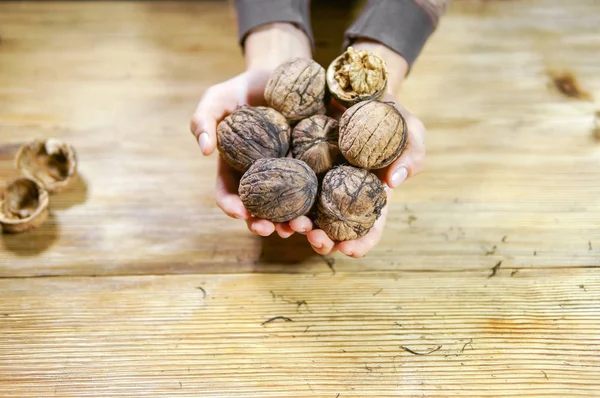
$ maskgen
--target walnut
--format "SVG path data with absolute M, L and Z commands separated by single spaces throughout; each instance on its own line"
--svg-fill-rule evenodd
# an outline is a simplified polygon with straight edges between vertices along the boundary
M 35 180 L 27 177 L 19 177 L 6 185 L 3 197 L 0 201 L 0 223 L 5 233 L 18 233 L 27 231 L 41 226 L 47 219 L 48 215 L 49 195 L 42 185 Z
M 381 58 L 374 54 L 365 50 L 356 50 L 349 46 L 346 51 L 335 59 L 327 68 L 327 85 L 329 91 L 336 101 L 345 106 L 349 107 L 359 102 L 369 100 L 381 98 L 385 93 L 387 86 L 387 69 L 385 63 Z
M 333 241 L 341 241 L 357 239 L 367 234 L 381 214 L 387 202 L 387 196 L 383 185 L 376 175 L 364 169 L 346 165 L 342 165 L 333 169 L 326 174 L 323 180 L 318 202 L 317 224 Z
M 267 107 L 259 106 L 252 107 L 245 105 L 237 109 L 221 121 L 217 127 L 217 147 L 224 160 L 232 167 L 241 172 L 245 172 L 255 160 L 263 158 L 274 158 L 286 156 L 289 151 L 291 130 L 284 116 L 275 110 Z
M 346 110 L 339 121 L 339 146 L 340 150 L 349 163 L 358 167 L 370 169 L 379 169 L 387 166 L 399 157 L 406 146 L 408 133 L 405 120 L 401 114 L 394 105 L 376 100 L 371 100 L 356 104 Z
M 243 204 L 253 216 L 275 222 L 286 222 L 308 213 L 316 200 L 318 184 L 316 173 L 304 162 L 291 158 L 258 159 L 242 177 L 239 186 L 239 194 Z
M 77 176 L 77 158 L 75 150 L 72 146 L 65 143 L 57 139 L 52 138 L 45 140 L 35 140 L 21 147 L 16 157 L 16 166 L 25 176 L 35 180 L 39 183 L 50 193 L 55 193 L 63 190 L 73 182 Z
M 307 58 L 296 58 L 277 66 L 267 83 L 264 94 L 267 104 L 281 113 L 292 123 L 313 115 L 326 113 L 325 94 L 326 94 L 325 69 L 314 60 Z
M 338 147 L 338 122 L 333 118 L 323 115 L 316 115 L 311 117 L 304 119 L 295 126 L 292 132 L 292 152 L 294 157 L 307 163 L 315 172 L 318 175 L 325 173 L 334 166 L 343 163 L 344 159 Z

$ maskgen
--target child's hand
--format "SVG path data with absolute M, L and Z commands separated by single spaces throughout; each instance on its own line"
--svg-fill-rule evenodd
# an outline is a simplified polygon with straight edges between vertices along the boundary
M 216 149 L 217 138 L 216 134 L 217 124 L 239 106 L 244 104 L 254 106 L 264 105 L 264 89 L 269 77 L 269 72 L 265 70 L 249 70 L 231 79 L 213 86 L 205 92 L 192 117 L 191 130 L 198 142 L 202 153 L 206 156 L 211 155 Z M 241 173 L 231 168 L 219 155 L 216 191 L 216 202 L 223 212 L 234 218 L 245 220 L 250 231 L 262 236 L 268 236 L 277 231 L 282 238 L 290 237 L 294 232 L 287 223 L 273 223 L 267 220 L 254 218 L 245 208 L 238 194 L 238 189 Z
M 291 23 L 273 23 L 261 26 L 251 32 L 245 41 L 244 49 L 247 71 L 231 79 L 213 86 L 206 90 L 192 117 L 191 130 L 197 140 L 203 155 L 209 156 L 215 151 L 217 142 L 216 134 L 217 124 L 241 105 L 259 106 L 264 104 L 264 89 L 273 70 L 282 63 L 295 57 L 311 57 L 311 49 L 308 37 Z M 277 223 L 252 217 L 245 208 L 238 194 L 238 188 L 241 174 L 233 169 L 219 156 L 216 192 L 216 203 L 229 216 L 245 220 L 250 231 L 262 236 L 267 236 L 276 231 L 284 239 L 294 234 L 288 223 Z M 308 219 L 298 221 L 298 231 L 303 231 L 302 226 Z

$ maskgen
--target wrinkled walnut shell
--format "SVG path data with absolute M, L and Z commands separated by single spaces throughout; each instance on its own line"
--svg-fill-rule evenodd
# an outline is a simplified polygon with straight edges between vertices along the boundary
M 344 165 L 334 168 L 325 175 L 318 203 L 317 222 L 318 226 L 334 241 L 343 241 L 357 239 L 367 234 L 381 214 L 387 202 L 387 196 L 382 183 L 376 175 L 364 169 Z
M 27 231 L 39 227 L 47 220 L 48 214 L 49 197 L 48 193 L 41 184 L 31 178 L 21 177 L 12 181 L 7 184 L 0 203 L 0 223 L 4 233 L 18 233 Z
M 270 159 L 260 159 L 255 162 L 242 177 L 239 186 L 240 199 L 246 208 L 253 216 L 275 222 L 286 222 L 308 213 L 316 200 L 318 184 L 316 174 L 307 164 L 299 160 L 291 158 L 272 158 Z
M 277 66 L 267 83 L 263 94 L 268 105 L 282 114 L 291 122 L 295 122 L 310 116 L 326 113 L 325 95 L 326 91 L 326 70 L 314 60 L 307 58 L 296 58 Z
M 285 157 L 289 151 L 291 130 L 284 116 L 275 110 L 267 107 L 259 106 L 252 107 L 243 105 L 222 120 L 217 127 L 217 148 L 224 159 L 232 168 L 244 173 L 256 159 Z
M 37 181 L 40 184 L 50 193 L 55 193 L 63 190 L 73 183 L 77 176 L 77 158 L 75 150 L 72 146 L 57 139 L 51 138 L 46 140 L 35 140 L 21 147 L 16 157 L 16 167 L 26 176 Z
M 328 89 L 334 99 L 345 107 L 349 107 L 362 101 L 377 99 L 382 98 L 385 93 L 387 86 L 387 69 L 385 63 L 381 58 L 374 54 L 365 50 L 356 50 L 349 46 L 346 51 L 331 62 L 327 69 L 326 78 Z
M 338 122 L 333 118 L 323 115 L 317 115 L 304 119 L 295 126 L 292 132 L 292 151 L 294 158 L 301 160 L 307 163 L 313 170 L 318 175 L 325 173 L 333 167 L 344 162 L 344 159 L 338 147 Z
M 378 169 L 388 166 L 401 155 L 406 146 L 408 134 L 406 122 L 402 115 L 394 105 L 376 100 L 359 103 L 347 109 L 339 120 L 339 146 L 340 150 L 349 163 L 358 167 L 370 169 Z

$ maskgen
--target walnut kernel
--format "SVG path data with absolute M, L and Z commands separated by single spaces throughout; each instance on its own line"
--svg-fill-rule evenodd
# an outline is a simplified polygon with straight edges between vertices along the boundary
M 276 158 L 286 156 L 289 151 L 291 130 L 284 116 L 275 110 L 264 106 L 250 106 L 244 105 L 237 109 L 221 121 L 217 127 L 217 147 L 221 155 L 230 166 L 241 172 L 245 172 L 255 160 L 263 158 Z
M 17 233 L 24 232 L 39 227 L 47 220 L 48 214 L 49 196 L 47 191 L 40 183 L 33 179 L 26 177 L 19 177 L 6 185 L 3 197 L 0 201 L 0 223 L 5 233 Z
M 26 176 L 37 181 L 50 193 L 55 193 L 63 190 L 73 182 L 77 176 L 77 156 L 74 148 L 66 143 L 54 138 L 45 140 L 39 139 L 31 142 L 21 147 L 16 157 L 16 167 Z
M 326 76 L 328 89 L 337 102 L 347 107 L 349 107 L 359 102 L 369 100 L 381 98 L 385 93 L 387 86 L 387 69 L 384 61 L 378 56 L 366 50 L 356 50 L 349 46 L 346 51 L 335 59 L 328 67 Z
M 307 163 L 315 172 L 318 175 L 325 173 L 333 167 L 345 161 L 338 147 L 338 122 L 333 118 L 323 115 L 316 115 L 311 117 L 304 119 L 295 126 L 292 132 L 292 151 L 294 158 L 299 159 Z
M 383 185 L 376 175 L 364 169 L 343 165 L 330 170 L 324 177 L 318 202 L 317 225 L 334 241 L 354 240 L 366 235 L 380 216 L 387 202 L 387 196 Z
M 255 161 L 242 177 L 239 186 L 239 194 L 243 204 L 253 216 L 275 222 L 286 222 L 308 213 L 316 200 L 318 184 L 316 174 L 307 164 L 299 160 L 291 158 L 268 158 Z
M 282 114 L 292 123 L 313 115 L 326 113 L 325 94 L 326 94 L 325 69 L 314 60 L 307 58 L 296 58 L 277 66 L 267 83 L 263 94 L 268 105 Z
M 379 169 L 387 166 L 399 157 L 405 148 L 408 134 L 405 119 L 394 105 L 376 100 L 371 100 L 358 103 L 347 109 L 339 120 L 339 149 L 350 164 L 368 169 Z

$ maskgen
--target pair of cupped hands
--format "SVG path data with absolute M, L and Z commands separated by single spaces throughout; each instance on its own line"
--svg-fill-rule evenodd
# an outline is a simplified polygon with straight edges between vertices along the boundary
M 325 256 L 338 250 L 348 256 L 356 258 L 362 257 L 378 244 L 382 236 L 393 191 L 408 178 L 422 172 L 425 154 L 425 129 L 420 120 L 395 101 L 392 93 L 388 92 L 382 100 L 394 103 L 406 120 L 408 131 L 407 145 L 401 156 L 389 166 L 383 169 L 373 171 L 380 179 L 386 189 L 388 201 L 380 217 L 368 233 L 362 237 L 352 241 L 333 242 L 323 230 L 318 229 L 307 216 L 301 216 L 291 221 L 283 223 L 274 223 L 268 220 L 253 217 L 245 208 L 238 194 L 238 187 L 241 176 L 239 172 L 233 169 L 218 155 L 218 162 L 216 188 L 216 203 L 223 212 L 231 217 L 245 221 L 250 231 L 261 236 L 268 236 L 276 232 L 280 237 L 286 239 L 295 233 L 304 234 L 315 252 Z M 192 117 L 190 129 L 196 138 L 204 156 L 211 155 L 217 150 L 217 124 L 241 105 L 266 106 L 264 98 L 264 90 L 272 70 L 259 68 L 249 68 L 244 72 L 228 80 L 212 86 L 205 91 Z M 340 116 L 345 108 L 332 99 L 327 114 L 333 117 Z

